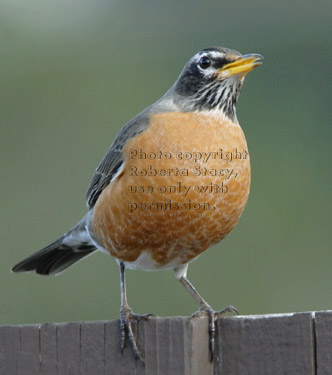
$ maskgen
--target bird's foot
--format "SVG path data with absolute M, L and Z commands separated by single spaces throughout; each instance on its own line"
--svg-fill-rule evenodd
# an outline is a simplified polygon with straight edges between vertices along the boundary
M 133 329 L 132 323 L 135 319 L 137 321 L 144 320 L 148 320 L 152 317 L 157 317 L 153 314 L 134 314 L 131 308 L 126 306 L 126 307 L 121 308 L 120 313 L 120 328 L 121 350 L 122 354 L 124 349 L 126 342 L 127 337 L 134 354 L 135 359 L 139 360 L 144 363 L 143 357 L 137 345 L 136 338 Z
M 214 357 L 215 345 L 216 325 L 215 323 L 217 319 L 218 318 L 228 313 L 234 313 L 237 315 L 239 314 L 238 310 L 233 306 L 228 306 L 222 310 L 218 311 L 213 310 L 210 305 L 203 305 L 200 309 L 191 316 L 191 318 L 194 318 L 202 316 L 207 315 L 209 320 L 209 343 L 210 361 L 212 362 Z

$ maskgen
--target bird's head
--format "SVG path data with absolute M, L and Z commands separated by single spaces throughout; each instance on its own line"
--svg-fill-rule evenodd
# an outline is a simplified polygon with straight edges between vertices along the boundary
M 173 89 L 179 101 L 183 101 L 183 105 L 188 111 L 219 110 L 226 116 L 234 120 L 236 117 L 236 104 L 245 75 L 253 69 L 261 64 L 263 57 L 258 54 L 253 54 L 241 55 L 239 52 L 225 48 L 217 47 L 212 47 L 203 50 L 194 55 L 185 66 L 179 77 L 175 83 Z

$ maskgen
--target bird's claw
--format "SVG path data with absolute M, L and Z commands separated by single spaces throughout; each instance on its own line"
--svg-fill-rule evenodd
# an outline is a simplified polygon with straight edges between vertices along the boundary
M 207 315 L 209 320 L 209 343 L 210 361 L 212 362 L 214 357 L 215 345 L 215 339 L 216 325 L 215 323 L 217 319 L 228 313 L 234 313 L 237 315 L 239 314 L 238 310 L 233 306 L 230 305 L 223 309 L 219 311 L 216 311 L 212 309 L 209 305 L 204 305 L 196 312 L 190 317 L 193 318 L 200 317 L 206 315 Z
M 142 320 L 148 320 L 153 317 L 157 317 L 157 315 L 151 314 L 134 314 L 132 310 L 128 307 L 123 307 L 120 312 L 120 330 L 121 352 L 123 353 L 125 346 L 126 342 L 126 338 L 128 338 L 129 342 L 134 354 L 135 359 L 139 360 L 144 364 L 144 360 L 140 351 L 138 348 L 135 335 L 134 333 L 132 324 L 133 320 L 139 321 Z
M 218 318 L 228 313 L 233 313 L 237 315 L 239 315 L 239 312 L 234 306 L 230 305 L 228 306 L 222 310 L 218 311 L 215 311 L 215 315 L 217 319 Z
M 158 318 L 158 315 L 150 313 L 146 314 L 131 314 L 135 317 L 133 318 L 139 321 L 140 320 L 145 320 L 145 321 L 150 319 L 153 318 Z

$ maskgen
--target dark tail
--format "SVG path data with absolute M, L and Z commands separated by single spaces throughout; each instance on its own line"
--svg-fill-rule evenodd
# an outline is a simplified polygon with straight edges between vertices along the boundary
M 38 274 L 45 275 L 55 274 L 64 270 L 73 264 L 97 250 L 85 229 L 85 217 L 78 224 L 60 238 L 46 247 L 25 259 L 13 267 L 12 272 L 23 272 L 34 271 Z

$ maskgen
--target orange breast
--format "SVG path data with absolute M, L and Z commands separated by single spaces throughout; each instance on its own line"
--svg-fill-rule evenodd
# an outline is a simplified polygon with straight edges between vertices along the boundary
M 232 230 L 240 217 L 248 198 L 250 183 L 250 164 L 245 137 L 239 125 L 219 116 L 178 113 L 153 114 L 148 129 L 127 143 L 124 149 L 125 163 L 123 173 L 106 187 L 95 205 L 92 222 L 93 236 L 102 247 L 109 250 L 114 257 L 129 262 L 134 262 L 143 251 L 147 250 L 156 264 L 163 266 L 178 258 L 180 263 L 186 263 L 208 248 L 222 239 Z

